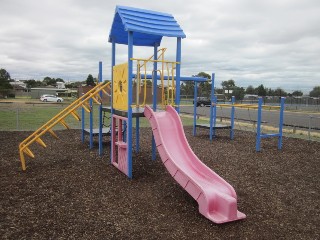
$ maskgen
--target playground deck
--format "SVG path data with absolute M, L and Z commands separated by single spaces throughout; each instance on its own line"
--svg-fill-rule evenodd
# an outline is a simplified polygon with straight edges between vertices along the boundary
M 262 153 L 257 153 L 254 148 L 255 144 L 254 133 L 237 131 L 233 141 L 229 139 L 229 130 L 220 130 L 216 139 L 210 144 L 207 129 L 199 129 L 196 137 L 192 137 L 192 127 L 186 127 L 185 131 L 190 146 L 204 163 L 233 185 L 237 192 L 239 209 L 247 214 L 247 219 L 222 225 L 214 224 L 198 213 L 198 203 L 175 182 L 166 170 L 158 155 L 156 162 L 151 160 L 151 128 L 141 128 L 141 153 L 133 155 L 134 177 L 131 181 L 110 164 L 110 146 L 109 137 L 105 138 L 104 156 L 99 158 L 96 139 L 93 150 L 89 150 L 86 144 L 80 142 L 80 130 L 56 131 L 60 138 L 59 141 L 46 134 L 43 139 L 49 145 L 45 150 L 36 144 L 31 147 L 37 152 L 37 158 L 28 161 L 27 172 L 22 172 L 16 151 L 17 146 L 22 139 L 28 136 L 31 132 L 0 132 L 0 141 L 2 145 L 0 159 L 0 191 L 0 235 L 2 239 L 47 239 L 51 238 L 72 239 L 289 239 L 319 239 L 320 231 L 318 227 L 319 219 L 319 175 L 320 143 L 284 137 L 283 151 L 279 151 L 275 148 L 276 138 L 265 139 L 262 144 Z

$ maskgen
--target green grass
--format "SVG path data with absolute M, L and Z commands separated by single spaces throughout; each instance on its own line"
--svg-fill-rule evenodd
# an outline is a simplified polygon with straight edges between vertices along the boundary
M 0 107 L 0 131 L 13 131 L 18 130 L 29 131 L 33 131 L 37 129 L 47 122 L 58 113 L 68 105 L 30 104 L 13 105 L 11 104 L 2 104 Z M 75 129 L 81 128 L 81 122 L 78 121 L 71 116 L 68 116 L 65 120 L 70 127 Z M 98 127 L 99 118 L 98 113 L 98 108 L 95 104 L 93 115 L 93 124 L 94 128 Z M 192 126 L 193 122 L 193 117 L 182 117 L 183 126 L 184 125 Z M 140 118 L 140 127 L 150 127 L 149 122 L 144 118 Z M 85 128 L 89 128 L 89 113 L 85 112 Z M 59 124 L 54 127 L 54 129 L 65 129 L 62 125 Z M 110 124 L 110 119 L 105 119 L 105 124 L 108 125 Z M 209 121 L 198 120 L 199 123 L 206 123 Z M 81 111 L 79 108 L 78 113 L 81 117 Z M 133 126 L 136 125 L 134 117 L 133 122 Z M 110 116 L 110 114 L 108 113 L 105 115 Z

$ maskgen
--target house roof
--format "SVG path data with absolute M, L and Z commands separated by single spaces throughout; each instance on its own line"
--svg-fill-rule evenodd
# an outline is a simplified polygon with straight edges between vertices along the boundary
M 140 46 L 160 46 L 161 41 L 163 36 L 172 37 L 178 37 L 185 38 L 186 36 L 180 26 L 171 14 L 164 13 L 141 9 L 123 6 L 117 6 L 115 12 L 113 21 L 109 36 L 109 42 L 115 41 L 115 43 L 128 45 L 128 31 L 133 31 L 133 45 Z

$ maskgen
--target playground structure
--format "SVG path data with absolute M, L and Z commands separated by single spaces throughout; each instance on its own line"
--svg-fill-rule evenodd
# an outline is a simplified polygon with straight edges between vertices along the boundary
M 234 95 L 231 99 L 231 104 L 217 104 L 217 98 L 214 94 L 214 89 L 215 75 L 213 72 L 211 82 L 210 111 L 209 124 L 197 124 L 197 88 L 198 90 L 197 82 L 195 82 L 194 87 L 194 92 L 193 131 L 193 136 L 196 136 L 196 128 L 204 128 L 209 130 L 210 142 L 216 135 L 216 129 L 230 129 L 230 139 L 233 140 L 234 138 L 235 114 L 235 108 L 256 109 L 257 111 L 257 116 L 256 139 L 256 150 L 257 152 L 261 151 L 261 139 L 263 138 L 278 137 L 278 149 L 281 150 L 282 148 L 283 124 L 284 117 L 285 99 L 284 97 L 281 97 L 280 106 L 263 105 L 263 101 L 262 97 L 258 97 L 258 104 L 237 104 Z M 278 133 L 268 134 L 262 134 L 262 109 L 270 109 L 279 110 L 279 116 Z M 223 107 L 231 108 L 230 125 L 216 124 L 217 115 L 217 107 L 225 108 Z
M 106 107 L 101 105 L 101 93 L 107 94 L 105 88 L 109 87 L 110 83 L 102 83 L 102 63 L 99 63 L 99 84 L 65 109 L 20 144 L 20 157 L 23 171 L 26 169 L 24 155 L 35 157 L 28 146 L 35 141 L 45 147 L 40 137 L 48 131 L 55 136 L 51 128 L 59 122 L 68 128 L 63 119 L 70 114 L 80 121 L 80 117 L 74 112 L 77 108 L 82 107 L 82 120 L 86 111 L 90 113 L 90 149 L 94 132 L 92 121 L 92 110 L 93 102 L 99 103 L 99 153 L 102 154 L 103 112 L 109 112 L 111 116 L 111 128 L 105 131 L 111 134 L 111 164 L 132 179 L 133 123 L 134 118 L 136 123 L 135 129 L 136 135 L 135 151 L 139 153 L 139 140 L 140 117 L 147 117 L 153 130 L 152 145 L 152 159 L 154 160 L 156 156 L 155 150 L 158 149 L 161 159 L 171 175 L 199 204 L 199 212 L 210 220 L 216 223 L 228 222 L 245 218 L 245 215 L 237 210 L 237 195 L 232 186 L 201 162 L 190 148 L 185 136 L 179 115 L 180 97 L 180 81 L 192 81 L 199 82 L 208 80 L 198 77 L 180 77 L 181 53 L 181 40 L 186 37 L 184 33 L 172 15 L 163 13 L 121 6 L 117 6 L 108 41 L 112 43 L 112 60 L 111 107 Z M 166 60 L 164 55 L 165 49 L 158 49 L 163 36 L 177 38 L 176 55 L 175 61 Z M 153 56 L 145 59 L 133 57 L 133 46 L 142 46 L 153 47 Z M 124 44 L 128 46 L 128 58 L 126 63 L 116 64 L 116 44 Z M 147 106 L 145 100 L 147 79 L 152 79 L 152 92 L 153 96 L 152 107 Z M 165 111 L 157 112 L 157 81 L 161 81 L 162 88 L 161 107 Z M 142 103 L 139 98 L 142 81 L 143 83 L 144 95 Z M 84 139 L 84 120 L 82 126 L 82 139 Z M 133 99 L 134 86 L 136 91 L 136 99 Z

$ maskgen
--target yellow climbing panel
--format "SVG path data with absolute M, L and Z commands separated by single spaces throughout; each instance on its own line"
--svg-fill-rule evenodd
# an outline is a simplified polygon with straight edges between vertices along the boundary
M 113 67 L 113 84 L 112 88 L 113 100 L 113 108 L 117 109 L 118 110 L 122 110 L 127 111 L 128 109 L 128 63 L 122 63 L 124 64 L 120 64 Z

